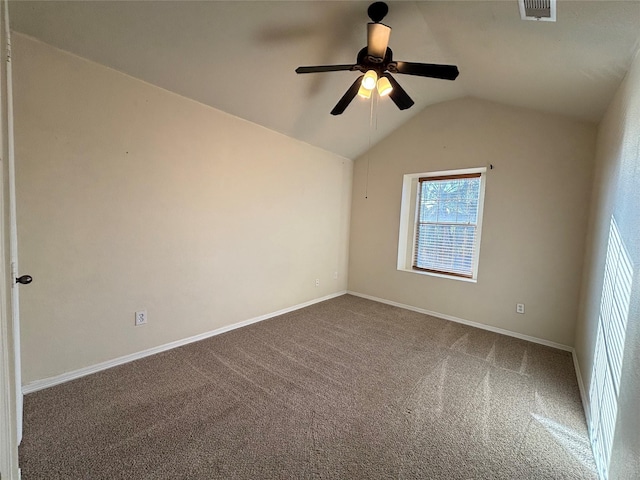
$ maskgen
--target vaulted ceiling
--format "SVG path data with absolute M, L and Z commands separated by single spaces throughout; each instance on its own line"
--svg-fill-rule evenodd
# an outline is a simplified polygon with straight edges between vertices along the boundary
M 416 103 L 411 109 L 400 112 L 388 98 L 373 104 L 357 98 L 341 117 L 328 114 L 359 73 L 349 71 L 303 75 L 294 73 L 296 66 L 355 63 L 356 52 L 366 44 L 367 2 L 343 1 L 77 1 L 65 2 L 52 0 L 39 2 L 10 2 L 11 29 L 145 81 L 329 151 L 353 159 L 428 105 L 463 96 L 470 96 L 598 122 L 623 77 L 640 42 L 640 1 L 559 1 L 556 22 L 523 21 L 520 17 L 517 0 L 499 1 L 445 1 L 389 2 L 389 13 L 383 22 L 393 28 L 390 43 L 395 59 L 416 62 L 457 64 L 461 74 L 455 82 L 402 75 L 395 76 Z

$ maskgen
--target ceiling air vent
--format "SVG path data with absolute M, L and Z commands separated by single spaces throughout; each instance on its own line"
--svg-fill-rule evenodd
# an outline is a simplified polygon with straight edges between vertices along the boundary
M 556 22 L 556 0 L 518 0 L 521 17 L 524 20 L 549 21 Z

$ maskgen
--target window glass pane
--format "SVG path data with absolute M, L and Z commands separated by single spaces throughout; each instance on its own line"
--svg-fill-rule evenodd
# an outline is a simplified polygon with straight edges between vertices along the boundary
M 477 224 L 478 220 L 478 202 L 476 201 L 472 201 L 467 204 L 467 208 L 469 213 L 469 222 L 472 223 Z
M 445 222 L 450 223 L 456 221 L 456 217 L 457 203 L 448 199 L 440 202 L 438 210 L 438 222 L 443 223 Z
M 421 182 L 422 190 L 422 197 L 426 200 L 438 200 L 440 196 L 439 194 L 440 186 L 439 182 Z
M 420 222 L 437 222 L 438 216 L 438 201 L 428 200 L 430 201 L 423 202 L 420 212 Z
M 429 183 L 423 182 L 421 185 L 420 194 L 419 217 L 419 222 L 436 222 L 438 215 L 438 198 L 433 192 L 433 187 Z

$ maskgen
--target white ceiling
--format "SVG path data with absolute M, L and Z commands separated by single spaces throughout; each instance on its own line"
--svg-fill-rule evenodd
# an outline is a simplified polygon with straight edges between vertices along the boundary
M 70 52 L 284 134 L 353 159 L 428 105 L 467 95 L 598 122 L 623 77 L 640 42 L 640 1 L 559 1 L 556 23 L 521 21 L 517 1 L 476 1 L 450 1 L 388 2 L 390 11 L 383 22 L 393 27 L 390 43 L 396 60 L 457 64 L 461 74 L 455 82 L 402 75 L 395 76 L 416 103 L 411 109 L 400 112 L 389 99 L 382 99 L 375 109 L 357 97 L 343 115 L 335 117 L 328 113 L 358 75 L 357 71 L 296 75 L 296 66 L 355 63 L 356 52 L 366 44 L 367 2 L 283 1 L 78 1 L 10 2 L 10 15 L 13 29 Z

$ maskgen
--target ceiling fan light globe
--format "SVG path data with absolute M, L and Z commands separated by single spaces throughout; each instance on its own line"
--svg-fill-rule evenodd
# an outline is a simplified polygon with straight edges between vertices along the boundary
M 363 98 L 366 99 L 372 98 L 371 97 L 372 91 L 371 89 L 367 89 L 363 86 L 361 85 L 358 91 L 358 95 Z
M 377 84 L 377 88 L 378 92 L 381 97 L 388 95 L 392 92 L 393 88 L 389 80 L 386 77 L 382 77 L 378 80 Z
M 378 80 L 376 72 L 374 70 L 370 70 L 368 71 L 367 71 L 362 81 L 362 87 L 368 90 L 372 90 L 376 87 L 377 81 Z

